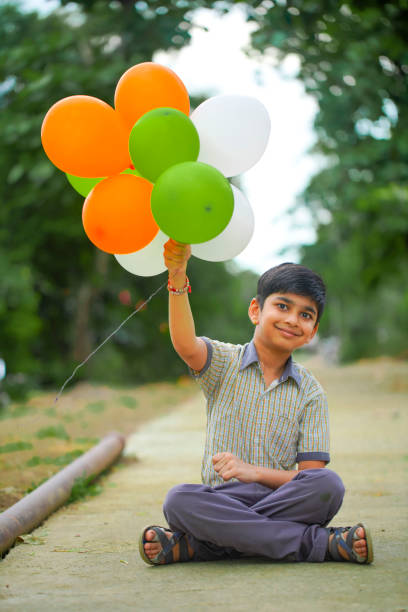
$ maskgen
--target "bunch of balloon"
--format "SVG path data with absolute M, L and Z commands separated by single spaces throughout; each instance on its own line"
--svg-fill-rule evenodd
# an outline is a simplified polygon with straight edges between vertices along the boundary
M 132 274 L 151 276 L 164 272 L 163 245 L 169 238 L 192 245 L 192 255 L 210 261 L 221 261 L 233 258 L 247 246 L 254 231 L 254 216 L 250 205 L 243 193 L 227 180 L 249 169 L 260 159 L 266 147 L 270 131 L 270 121 L 265 107 L 256 99 L 245 96 L 216 96 L 205 101 L 190 114 L 189 96 L 185 85 L 171 69 L 152 62 L 146 62 L 130 67 L 117 82 L 114 99 L 115 109 L 96 97 L 76 95 L 60 100 L 51 107 L 44 118 L 41 135 L 44 149 L 51 162 L 66 174 L 71 186 L 86 198 L 83 206 L 82 219 L 85 232 L 92 243 L 102 250 L 114 255 L 119 263 Z

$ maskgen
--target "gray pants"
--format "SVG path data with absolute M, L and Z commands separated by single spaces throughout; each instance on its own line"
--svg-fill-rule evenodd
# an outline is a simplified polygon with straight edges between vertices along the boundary
M 164 503 L 163 511 L 171 530 L 186 533 L 195 552 L 194 560 L 213 560 L 246 556 L 262 556 L 277 560 L 320 562 L 324 561 L 328 543 L 328 531 L 325 527 L 339 510 L 344 496 L 344 487 L 340 478 L 336 473 L 326 468 L 301 471 L 289 482 L 275 490 L 256 483 L 230 482 L 213 488 L 206 485 L 184 484 L 173 487 L 168 493 Z

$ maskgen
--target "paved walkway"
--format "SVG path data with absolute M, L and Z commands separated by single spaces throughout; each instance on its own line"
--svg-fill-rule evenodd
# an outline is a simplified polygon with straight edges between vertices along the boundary
M 327 375 L 327 383 L 335 397 L 332 408 L 333 440 L 336 457 L 330 467 L 341 474 L 349 491 L 336 524 L 353 524 L 362 518 L 372 527 L 375 543 L 375 564 L 362 567 L 352 564 L 285 564 L 256 559 L 229 562 L 179 564 L 163 567 L 150 567 L 141 561 L 137 548 L 138 535 L 143 526 L 153 523 L 163 524 L 161 504 L 167 490 L 179 482 L 198 482 L 204 427 L 204 404 L 201 396 L 180 407 L 175 413 L 148 424 L 128 440 L 127 454 L 135 453 L 139 461 L 113 471 L 107 480 L 102 494 L 83 502 L 61 509 L 32 534 L 32 543 L 16 546 L 0 564 L 0 610 L 5 611 L 58 611 L 197 610 L 298 612 L 346 612 L 408 612 L 407 565 L 406 477 L 404 470 L 406 466 L 407 393 L 389 394 L 386 407 L 380 392 L 365 396 L 369 391 L 358 378 L 351 380 L 347 391 L 339 374 Z M 348 401 L 358 393 L 356 404 Z

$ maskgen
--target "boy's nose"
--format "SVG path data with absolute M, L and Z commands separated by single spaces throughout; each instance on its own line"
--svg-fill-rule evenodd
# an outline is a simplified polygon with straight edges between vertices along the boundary
M 285 321 L 288 325 L 295 326 L 297 323 L 297 317 L 296 313 L 291 312 L 287 312 L 286 314 Z

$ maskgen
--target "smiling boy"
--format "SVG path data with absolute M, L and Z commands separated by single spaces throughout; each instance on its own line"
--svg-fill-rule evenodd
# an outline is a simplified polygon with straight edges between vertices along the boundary
M 372 543 L 367 527 L 360 522 L 353 527 L 326 528 L 341 506 L 345 489 L 338 475 L 325 467 L 329 460 L 329 430 L 327 401 L 322 387 L 307 369 L 293 361 L 291 352 L 310 342 L 316 334 L 325 303 L 325 287 L 321 277 L 301 265 L 287 263 L 268 270 L 259 278 L 256 296 L 249 305 L 249 317 L 255 328 L 253 339 L 245 345 L 234 345 L 197 336 L 188 298 L 189 283 L 186 274 L 187 263 L 191 252 L 190 247 L 170 240 L 165 246 L 165 260 L 169 273 L 169 319 L 172 344 L 199 383 L 207 400 L 207 432 L 202 468 L 202 484 L 178 485 L 169 491 L 164 504 L 164 514 L 171 529 L 150 525 L 143 530 L 140 540 L 140 554 L 147 563 L 157 565 L 180 561 L 237 558 L 244 556 L 263 556 L 275 560 L 320 562 L 329 560 L 371 563 L 373 559 Z

